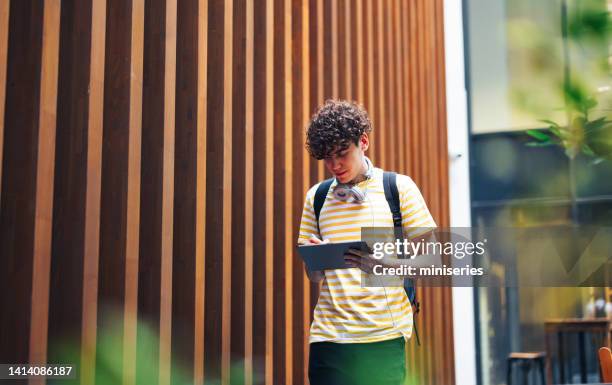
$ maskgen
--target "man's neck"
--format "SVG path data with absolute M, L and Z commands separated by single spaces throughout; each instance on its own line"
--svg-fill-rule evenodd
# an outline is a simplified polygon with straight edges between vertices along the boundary
M 364 156 L 362 163 L 362 167 L 359 174 L 352 180 L 348 183 L 354 185 L 359 183 L 367 179 L 366 174 L 368 170 L 368 166 L 367 162 Z

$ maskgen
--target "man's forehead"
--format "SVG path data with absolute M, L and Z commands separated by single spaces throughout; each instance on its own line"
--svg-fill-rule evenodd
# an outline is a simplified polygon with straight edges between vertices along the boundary
M 329 156 L 337 155 L 342 152 L 350 148 L 351 147 L 351 143 L 349 143 L 342 146 L 336 146 L 329 151 Z

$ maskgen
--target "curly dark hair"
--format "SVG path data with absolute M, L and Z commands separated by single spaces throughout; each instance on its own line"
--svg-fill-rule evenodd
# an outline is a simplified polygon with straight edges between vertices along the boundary
M 338 151 L 341 151 L 349 147 L 351 142 L 357 145 L 361 136 L 365 133 L 370 133 L 373 128 L 367 113 L 363 107 L 355 102 L 342 100 L 328 100 L 318 110 L 313 116 L 307 127 L 306 140 L 306 148 L 312 157 L 320 160 L 327 157 Z

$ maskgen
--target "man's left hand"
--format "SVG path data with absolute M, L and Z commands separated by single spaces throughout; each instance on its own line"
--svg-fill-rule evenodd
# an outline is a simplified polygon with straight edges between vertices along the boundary
M 375 258 L 367 251 L 359 249 L 354 248 L 350 248 L 344 255 L 344 259 L 347 265 L 352 268 L 359 268 L 366 273 L 370 274 L 373 272 L 374 266 L 379 265 L 383 265 L 384 267 L 383 261 Z

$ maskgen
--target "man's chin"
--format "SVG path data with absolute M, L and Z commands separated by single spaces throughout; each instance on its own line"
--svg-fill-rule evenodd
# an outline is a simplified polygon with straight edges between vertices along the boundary
M 346 183 L 350 182 L 351 179 L 346 175 L 339 176 L 341 177 L 336 176 L 336 179 L 341 183 Z

